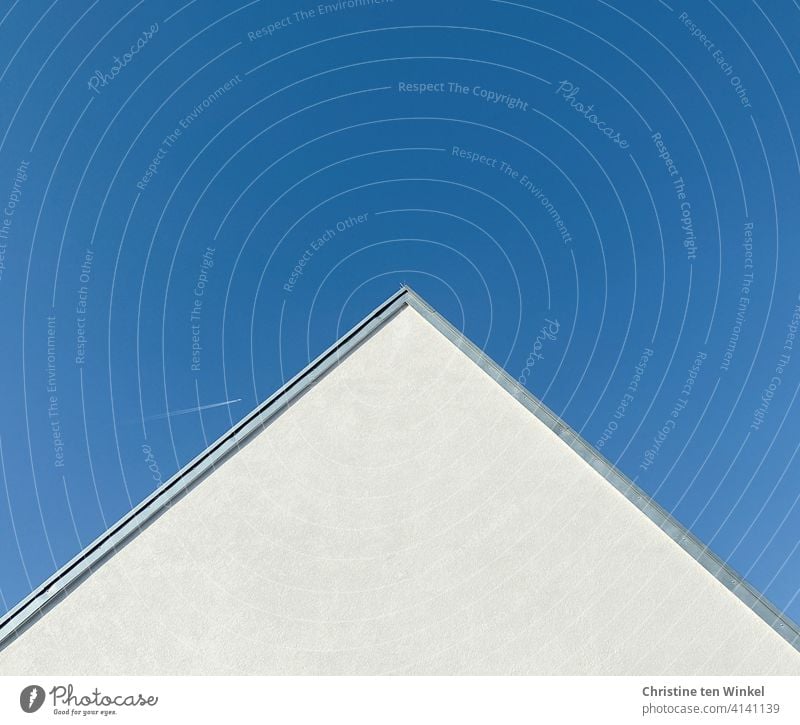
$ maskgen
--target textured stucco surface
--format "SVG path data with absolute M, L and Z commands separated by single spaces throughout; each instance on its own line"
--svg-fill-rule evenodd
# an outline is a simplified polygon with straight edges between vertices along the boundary
M 800 656 L 556 436 L 410 308 L 404 309 L 273 422 L 0 653 L 0 674 L 496 673 L 508 674 L 800 674 Z

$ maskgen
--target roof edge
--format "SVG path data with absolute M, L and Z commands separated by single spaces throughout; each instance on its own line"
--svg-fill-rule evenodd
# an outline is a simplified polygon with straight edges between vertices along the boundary
M 714 553 L 683 525 L 541 401 L 510 375 L 409 287 L 403 286 L 408 304 L 420 314 L 560 438 L 619 492 L 715 578 L 793 647 L 800 652 L 800 627 L 729 565 Z
M 0 652 L 99 566 L 202 480 L 235 450 L 282 412 L 331 369 L 406 305 L 414 309 L 550 429 L 687 553 L 790 644 L 800 651 L 800 627 L 746 581 L 576 432 L 436 311 L 406 284 L 202 452 L 0 618 Z
M 403 286 L 276 391 L 166 481 L 0 618 L 0 652 L 105 561 L 125 545 L 210 473 L 224 460 L 259 430 L 264 428 L 333 367 L 406 305 L 410 289 Z

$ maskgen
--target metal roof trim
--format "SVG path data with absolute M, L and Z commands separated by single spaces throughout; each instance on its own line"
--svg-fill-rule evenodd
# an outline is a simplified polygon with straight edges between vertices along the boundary
M 800 651 L 800 627 L 714 553 L 676 519 L 542 402 L 531 393 L 408 287 L 405 287 L 408 304 L 419 313 L 552 431 L 676 543 L 794 648 Z
M 147 497 L 0 618 L 0 651 L 91 573 L 94 567 L 99 566 L 196 485 L 220 463 L 259 430 L 265 428 L 272 419 L 287 409 L 289 405 L 406 304 L 407 290 L 401 288 L 280 388 Z

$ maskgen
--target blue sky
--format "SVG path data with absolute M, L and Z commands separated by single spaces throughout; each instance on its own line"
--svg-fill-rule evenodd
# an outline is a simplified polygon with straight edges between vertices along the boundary
M 800 155 L 793 135 L 800 127 L 800 12 L 792 3 L 558 2 L 249 2 L 55 2 L 0 4 L 0 302 L 4 311 L 0 381 L 0 577 L 1 607 L 8 609 L 405 282 L 409 284 L 794 619 L 800 619 L 799 407 L 798 263 Z

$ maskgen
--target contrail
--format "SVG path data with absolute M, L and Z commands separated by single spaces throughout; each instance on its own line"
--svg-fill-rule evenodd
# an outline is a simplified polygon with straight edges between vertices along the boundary
M 217 403 L 170 411 L 168 412 L 145 417 L 145 420 L 149 420 L 160 419 L 204 410 L 233 404 L 241 401 L 243 399 L 234 399 Z

